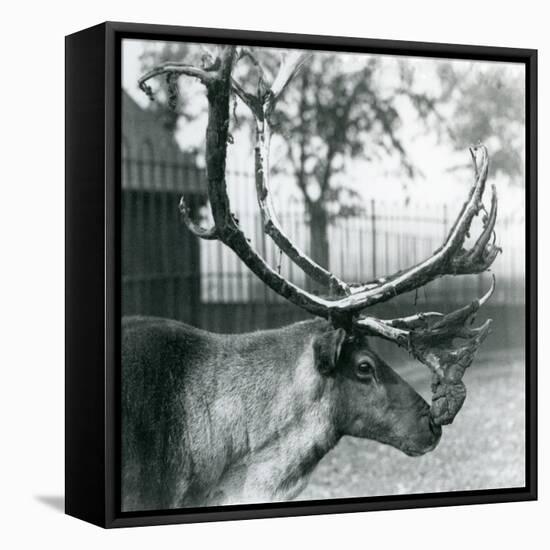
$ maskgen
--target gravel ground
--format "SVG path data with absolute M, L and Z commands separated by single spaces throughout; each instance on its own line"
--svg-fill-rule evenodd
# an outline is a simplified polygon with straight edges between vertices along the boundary
M 373 496 L 449 491 L 519 487 L 524 486 L 525 457 L 525 362 L 521 353 L 508 351 L 479 357 L 465 375 L 468 394 L 464 406 L 451 426 L 445 427 L 441 442 L 435 450 L 421 457 L 412 458 L 391 447 L 372 441 L 346 437 L 323 459 L 313 474 L 307 487 L 296 500 Z M 406 363 L 398 372 L 429 401 L 429 372 L 419 364 Z

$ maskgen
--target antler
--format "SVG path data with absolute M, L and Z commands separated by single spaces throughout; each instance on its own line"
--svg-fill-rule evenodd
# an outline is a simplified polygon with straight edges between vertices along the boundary
M 278 220 L 272 200 L 269 181 L 270 173 L 269 159 L 272 130 L 271 116 L 278 101 L 291 79 L 310 55 L 303 52 L 292 52 L 282 57 L 280 67 L 270 88 L 265 93 L 260 85 L 254 100 L 254 108 L 249 101 L 245 101 L 255 119 L 256 136 L 255 151 L 255 175 L 257 199 L 263 222 L 264 231 L 287 256 L 311 278 L 330 290 L 331 294 L 342 295 L 349 295 L 350 291 L 348 285 L 312 259 L 293 243 L 284 231 Z
M 184 75 L 197 78 L 205 86 L 209 105 L 206 135 L 206 160 L 208 191 L 214 224 L 213 228 L 203 229 L 192 221 L 183 198 L 179 206 L 184 222 L 196 236 L 206 239 L 217 239 L 232 249 L 245 264 L 272 290 L 308 312 L 372 335 L 383 337 L 410 351 L 413 356 L 428 366 L 434 372 L 432 414 L 434 422 L 441 424 L 450 423 L 462 405 L 466 392 L 462 379 L 465 369 L 470 365 L 479 346 L 489 332 L 490 320 L 478 328 L 468 328 L 467 323 L 490 296 L 494 288 L 494 280 L 490 290 L 483 298 L 446 315 L 432 312 L 399 319 L 385 320 L 359 315 L 365 308 L 418 288 L 441 276 L 479 273 L 488 269 L 501 250 L 492 241 L 497 212 L 497 194 L 493 185 L 490 212 L 486 212 L 482 201 L 488 172 L 489 161 L 487 149 L 482 145 L 469 149 L 473 160 L 475 179 L 467 198 L 444 243 L 433 255 L 418 264 L 384 278 L 360 284 L 348 285 L 317 264 L 292 243 L 279 224 L 271 201 L 269 185 L 269 147 L 271 135 L 270 117 L 278 100 L 303 61 L 303 55 L 294 55 L 282 62 L 279 72 L 269 89 L 261 79 L 256 95 L 248 93 L 232 77 L 232 69 L 238 57 L 235 46 L 221 46 L 209 67 L 200 69 L 183 64 L 167 63 L 144 75 L 138 84 L 151 98 L 153 93 L 147 82 L 154 77 L 165 74 L 170 85 L 174 87 L 174 77 Z M 237 94 L 253 113 L 256 123 L 255 165 L 257 194 L 265 231 L 288 257 L 312 277 L 331 289 L 338 296 L 330 299 L 307 292 L 286 279 L 268 265 L 255 250 L 240 228 L 237 220 L 231 211 L 226 185 L 225 174 L 229 121 L 229 105 L 231 92 Z M 481 210 L 485 212 L 482 231 L 470 250 L 463 247 L 473 220 Z M 463 345 L 454 345 L 454 339 L 463 339 Z M 248 49 L 244 55 L 251 57 Z
M 336 295 L 350 295 L 350 290 L 347 284 L 318 264 L 303 252 L 300 248 L 293 244 L 279 223 L 271 197 L 269 182 L 269 150 L 271 135 L 271 130 L 268 124 L 257 121 L 257 138 L 255 150 L 255 171 L 257 199 L 262 218 L 264 231 L 287 256 L 309 276 Z
M 357 295 L 366 307 L 385 301 L 405 292 L 414 290 L 443 275 L 471 274 L 483 272 L 490 267 L 501 249 L 493 243 L 489 243 L 494 231 L 497 212 L 497 198 L 496 189 L 492 185 L 491 209 L 489 215 L 484 218 L 484 228 L 473 247 L 469 251 L 463 248 L 473 219 L 481 210 L 485 210 L 482 200 L 488 171 L 489 161 L 487 149 L 482 144 L 469 149 L 474 162 L 475 180 L 467 198 L 444 243 L 433 255 L 416 265 L 382 279 L 364 284 L 352 285 L 352 293 Z M 477 154 L 481 155 L 481 166 L 478 170 Z
M 292 78 L 311 54 L 301 51 L 293 51 L 282 55 L 278 71 L 270 87 L 265 81 L 265 71 L 252 52 L 245 48 L 241 52 L 241 57 L 246 57 L 251 60 L 254 66 L 259 67 L 260 75 L 255 94 L 248 93 L 236 80 L 232 79 L 232 90 L 243 102 L 249 109 L 254 118 L 256 138 L 255 145 L 255 177 L 257 198 L 265 233 L 269 236 L 285 255 L 313 279 L 336 295 L 346 295 L 350 294 L 349 286 L 317 263 L 291 241 L 279 222 L 272 202 L 269 181 L 270 171 L 269 162 L 272 127 L 271 115 L 274 111 L 276 104 L 287 87 Z
M 247 266 L 273 290 L 296 305 L 305 309 L 312 314 L 328 318 L 332 302 L 301 289 L 283 277 L 269 266 L 253 248 L 239 226 L 236 218 L 231 211 L 225 180 L 226 152 L 228 138 L 230 93 L 234 90 L 234 81 L 230 76 L 237 54 L 235 46 L 220 47 L 219 56 L 207 71 L 202 69 L 198 71 L 183 64 L 165 64 L 146 74 L 139 81 L 139 87 L 151 97 L 153 93 L 148 83 L 150 79 L 160 75 L 168 76 L 174 74 L 195 77 L 205 86 L 209 105 L 206 135 L 206 160 L 208 192 L 215 227 L 208 229 L 201 228 L 191 220 L 184 199 L 180 204 L 183 219 L 193 233 L 202 238 L 212 239 L 216 238 L 232 249 Z M 281 232 L 281 243 L 289 256 L 300 260 L 304 266 L 309 263 L 307 257 L 291 244 L 289 239 Z M 284 245 L 283 240 L 285 236 L 289 246 Z
M 484 296 L 468 305 L 444 315 L 436 312 L 422 313 L 410 317 L 388 320 L 383 320 L 372 317 L 363 317 L 356 320 L 354 326 L 365 334 L 378 336 L 395 343 L 408 351 L 411 355 L 430 368 L 433 373 L 431 415 L 434 422 L 439 425 L 450 424 L 462 406 L 466 396 L 466 389 L 462 379 L 466 369 L 470 366 L 480 345 L 489 333 L 491 323 L 490 319 L 477 328 L 471 328 L 476 312 L 491 296 L 495 287 L 494 275 L 491 286 Z M 454 343 L 460 339 L 460 344 Z

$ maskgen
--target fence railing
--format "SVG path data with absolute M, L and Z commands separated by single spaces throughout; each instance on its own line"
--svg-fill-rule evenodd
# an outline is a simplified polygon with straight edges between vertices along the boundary
M 190 194 L 187 201 L 198 209 L 204 202 L 204 172 L 194 166 L 139 160 L 123 159 L 122 227 L 123 235 L 122 265 L 123 309 L 124 314 L 149 314 L 182 319 L 205 328 L 224 330 L 236 329 L 234 312 L 238 310 L 243 330 L 273 324 L 273 311 L 281 320 L 292 321 L 301 313 L 272 292 L 245 267 L 231 250 L 217 242 L 199 241 L 183 227 L 178 214 L 179 195 L 185 191 Z M 328 226 L 329 269 L 347 281 L 364 281 L 390 273 L 414 264 L 431 254 L 441 243 L 460 205 L 404 203 L 370 199 L 364 202 L 362 215 L 337 219 Z M 498 279 L 492 304 L 499 305 L 521 306 L 524 302 L 525 229 L 523 220 L 505 212 L 499 212 L 496 229 L 498 241 L 504 249 L 492 268 Z M 281 273 L 299 286 L 306 286 L 305 276 L 295 265 L 281 255 L 278 249 L 264 233 L 255 200 L 254 179 L 251 173 L 228 171 L 228 186 L 231 202 L 241 226 L 259 253 L 274 267 L 280 265 Z M 400 296 L 395 303 L 412 307 L 434 304 L 443 309 L 468 302 L 483 292 L 489 285 L 489 275 L 448 277 L 434 281 L 416 294 Z M 275 199 L 281 223 L 293 241 L 306 251 L 310 250 L 309 224 L 301 201 L 295 194 L 286 193 L 284 185 L 279 184 Z
M 457 214 L 460 204 L 422 204 L 370 199 L 363 204 L 361 215 L 336 219 L 328 226 L 329 258 L 329 269 L 346 281 L 365 281 L 392 273 L 415 264 L 428 257 L 440 246 Z M 281 299 L 272 292 L 247 269 L 229 249 L 219 242 L 201 242 L 201 300 L 206 303 L 276 302 Z M 506 212 L 500 212 L 496 226 L 497 242 L 504 248 L 491 269 L 498 281 L 493 301 L 503 304 L 524 304 L 524 285 L 525 231 L 523 219 Z M 253 245 L 271 266 L 279 268 L 283 275 L 302 288 L 306 283 L 304 273 L 280 253 L 276 245 L 263 233 L 260 215 L 256 205 L 252 177 L 233 178 L 229 191 L 241 226 Z M 471 300 L 488 288 L 490 277 L 486 274 L 443 278 L 428 285 L 412 298 L 418 301 L 458 303 Z M 303 250 L 310 251 L 310 229 L 303 203 L 295 197 L 291 200 L 283 195 L 278 197 L 279 220 L 291 239 Z M 472 228 L 472 236 L 479 234 L 480 222 L 476 220 Z

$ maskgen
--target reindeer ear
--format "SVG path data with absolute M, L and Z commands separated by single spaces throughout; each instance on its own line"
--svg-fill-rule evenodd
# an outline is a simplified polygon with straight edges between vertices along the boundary
M 313 346 L 315 364 L 322 374 L 329 374 L 335 368 L 340 355 L 343 343 L 346 337 L 346 331 L 341 328 L 331 330 L 319 335 L 314 339 Z

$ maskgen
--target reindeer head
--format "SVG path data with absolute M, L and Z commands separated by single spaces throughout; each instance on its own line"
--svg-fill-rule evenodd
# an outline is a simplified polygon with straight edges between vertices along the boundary
M 241 57 L 254 57 L 249 50 L 225 45 L 215 52 L 216 62 L 203 69 L 177 63 L 162 64 L 140 79 L 140 87 L 152 97 L 152 92 L 147 82 L 153 77 L 164 75 L 171 86 L 181 74 L 196 78 L 206 87 L 209 109 L 206 146 L 208 190 L 214 225 L 206 229 L 199 226 L 191 219 L 183 197 L 180 206 L 182 216 L 189 229 L 200 238 L 219 240 L 232 249 L 251 271 L 276 293 L 313 315 L 328 319 L 342 342 L 342 368 L 335 371 L 342 389 L 342 421 L 348 434 L 377 439 L 394 445 L 411 454 L 419 454 L 433 447 L 439 439 L 441 425 L 451 423 L 463 404 L 466 392 L 462 379 L 465 370 L 472 362 L 478 347 L 488 334 L 490 321 L 477 328 L 472 328 L 470 320 L 493 292 L 495 280 L 485 296 L 460 309 L 447 314 L 431 312 L 395 319 L 382 319 L 366 314 L 370 307 L 421 287 L 441 276 L 479 273 L 488 269 L 500 251 L 493 240 L 497 209 L 497 196 L 493 185 L 490 211 L 486 212 L 482 202 L 489 165 L 487 149 L 481 145 L 471 149 L 475 178 L 467 198 L 444 243 L 428 258 L 418 264 L 376 280 L 360 283 L 346 283 L 316 263 L 290 241 L 278 221 L 271 201 L 269 185 L 269 147 L 271 131 L 271 116 L 284 90 L 307 56 L 294 52 L 282 59 L 280 69 L 269 87 L 262 69 L 256 93 L 249 93 L 232 76 L 233 67 Z M 255 164 L 257 196 L 265 231 L 285 254 L 309 276 L 327 289 L 327 297 L 315 295 L 298 287 L 267 264 L 252 247 L 231 210 L 226 187 L 225 169 L 231 93 L 237 95 L 250 110 L 256 122 Z M 367 336 L 384 338 L 405 349 L 433 372 L 431 408 L 376 355 L 364 343 Z M 466 250 L 465 243 L 473 218 L 484 211 L 483 228 L 474 245 Z M 386 418 L 370 417 L 356 404 L 360 402 L 374 402 L 373 411 L 386 411 Z
M 393 446 L 411 456 L 417 456 L 432 450 L 437 444 L 441 436 L 441 427 L 433 422 L 429 406 L 419 394 L 373 351 L 366 337 L 361 334 L 351 336 L 342 328 L 328 330 L 315 337 L 313 345 L 315 366 L 321 376 L 329 378 L 333 402 L 334 425 L 338 434 L 371 439 Z

